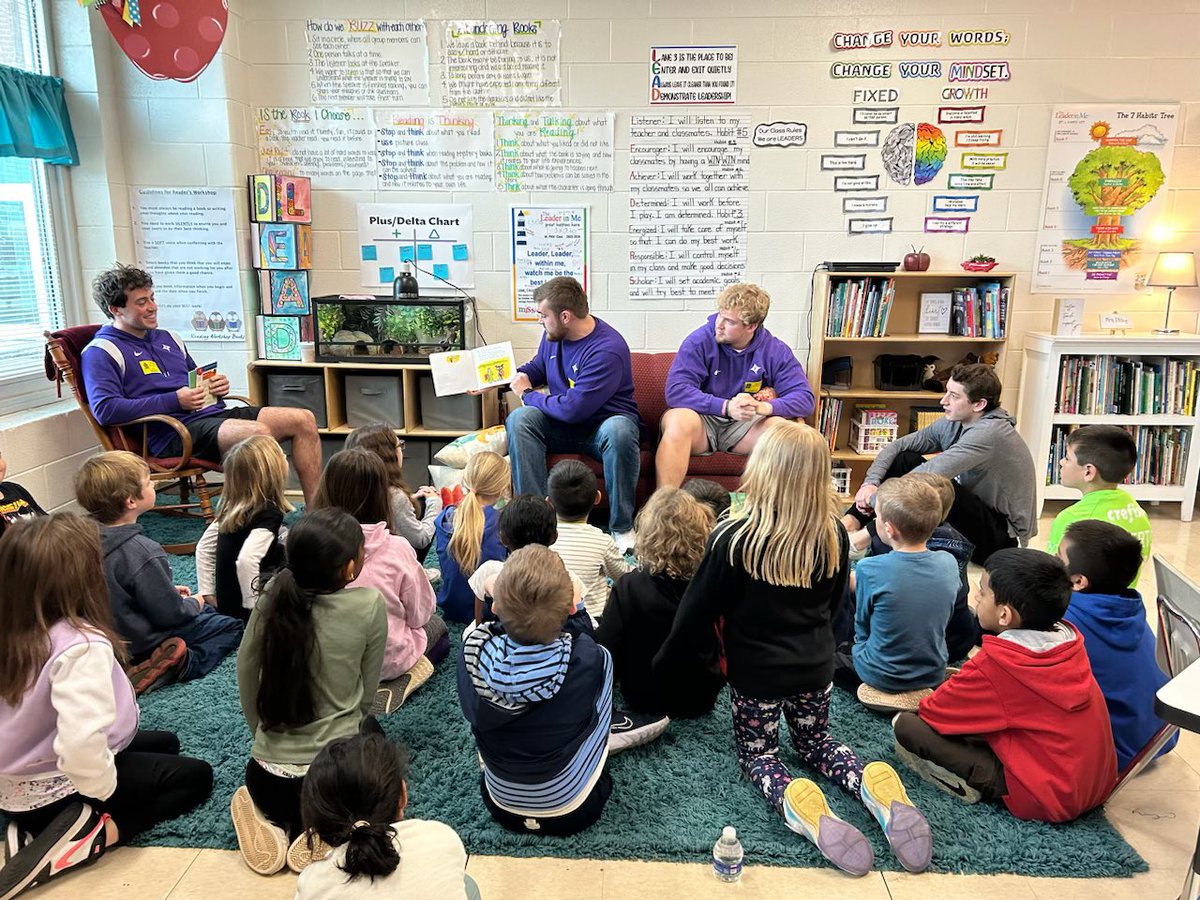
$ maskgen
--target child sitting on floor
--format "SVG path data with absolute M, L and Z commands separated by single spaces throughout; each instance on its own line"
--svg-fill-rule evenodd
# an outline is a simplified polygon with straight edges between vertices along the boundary
M 269 876 L 286 865 L 299 872 L 312 860 L 312 849 L 302 833 L 300 803 L 303 778 L 316 755 L 330 740 L 357 734 L 374 701 L 387 641 L 387 612 L 383 597 L 376 589 L 348 587 L 363 568 L 364 534 L 356 519 L 340 509 L 326 508 L 304 514 L 290 530 L 287 546 L 288 563 L 271 580 L 252 613 L 237 658 L 239 699 L 253 742 L 243 785 L 234 792 L 230 810 L 243 861 L 255 872 Z
M 204 601 L 225 615 L 247 621 L 263 584 L 285 561 L 284 546 L 287 530 L 282 517 L 293 508 L 284 495 L 287 472 L 287 461 L 277 441 L 268 435 L 255 435 L 236 444 L 223 459 L 224 483 L 215 519 L 206 529 L 196 548 L 196 567 L 199 592 Z
M 28 518 L 47 515 L 28 491 L 18 483 L 5 481 L 7 473 L 7 464 L 0 453 L 0 537 L 4 534 L 8 527 L 18 521 Z
M 1064 454 L 1060 462 L 1060 482 L 1064 486 L 1080 490 L 1084 496 L 1054 517 L 1045 552 L 1056 554 L 1066 529 L 1071 523 L 1088 519 L 1102 520 L 1123 528 L 1140 541 L 1143 560 L 1148 559 L 1151 551 L 1151 527 L 1146 513 L 1132 496 L 1117 486 L 1133 471 L 1137 461 L 1137 447 L 1132 435 L 1123 428 L 1113 425 L 1089 425 L 1068 433 Z M 1137 589 L 1139 572 L 1135 572 L 1128 587 Z
M 236 649 L 242 636 L 243 622 L 216 612 L 211 606 L 192 596 L 188 587 L 174 585 L 167 555 L 160 545 L 146 536 L 136 519 L 156 504 L 148 463 L 129 451 L 104 452 L 85 461 L 76 476 L 75 489 L 78 502 L 99 522 L 107 587 L 117 633 L 127 642 L 131 665 L 127 672 L 136 692 L 141 694 L 167 684 L 199 678 L 213 670 L 224 657 Z
M 1126 587 L 1142 564 L 1142 546 L 1136 537 L 1114 524 L 1088 518 L 1068 525 L 1056 553 L 1065 566 L 1074 588 L 1065 618 L 1083 637 L 1092 671 L 1105 699 L 1110 718 L 1119 771 L 1124 769 L 1165 723 L 1154 714 L 1154 694 L 1169 680 L 1155 661 L 1155 638 L 1147 623 L 1142 598 L 1137 591 Z M 1179 738 L 1176 734 L 1159 753 L 1169 752 Z
M 436 602 L 434 592 L 409 542 L 389 531 L 390 509 L 386 468 L 376 455 L 364 450 L 343 450 L 334 454 L 325 467 L 311 509 L 336 508 L 351 514 L 360 525 L 364 536 L 364 560 L 358 576 L 348 587 L 373 587 L 383 595 L 387 607 L 388 635 L 381 672 L 382 682 L 374 709 L 380 713 L 389 713 L 402 706 L 406 699 L 432 675 L 435 666 L 449 654 L 449 639 L 444 622 L 435 614 Z
M 849 661 L 842 656 L 834 680 L 846 688 L 858 688 L 859 699 L 869 706 L 881 703 L 880 693 L 897 694 L 936 687 L 944 680 L 947 661 L 946 630 L 952 614 L 959 585 L 958 564 L 949 553 L 929 550 L 926 543 L 941 517 L 941 502 L 935 490 L 927 484 L 907 476 L 886 480 L 875 495 L 877 533 L 892 552 L 860 560 L 856 569 L 854 640 Z M 895 705 L 896 698 L 882 705 Z
M 323 859 L 311 863 L 298 877 L 295 900 L 421 897 L 455 900 L 479 900 L 479 889 L 465 871 L 468 856 L 456 831 L 439 821 L 404 818 L 409 799 L 407 776 L 409 767 L 407 752 L 380 733 L 366 733 L 329 742 L 313 761 L 305 780 L 300 801 L 305 829 L 334 849 Z
M 669 633 L 682 598 L 698 566 L 715 521 L 710 508 L 681 489 L 667 487 L 657 489 L 637 516 L 635 549 L 639 567 L 615 580 L 595 638 L 612 653 L 615 677 L 628 707 L 640 713 L 665 715 L 669 709 L 683 717 L 701 716 L 710 710 L 725 679 L 720 671 L 719 650 L 714 632 L 709 646 L 699 653 L 700 664 L 669 688 L 654 677 L 650 664 Z
M 601 498 L 595 474 L 579 460 L 562 460 L 549 471 L 548 482 L 549 501 L 554 508 L 558 521 L 558 539 L 551 548 L 562 557 L 568 571 L 578 576 L 585 586 L 584 603 L 589 614 L 596 621 L 602 614 L 609 590 L 608 579 L 616 579 L 633 568 L 622 556 L 612 536 L 587 522 L 588 515 Z
M 208 798 L 214 780 L 208 763 L 180 755 L 179 739 L 172 733 L 139 731 L 139 710 L 130 682 L 118 664 L 125 653 L 102 588 L 104 577 L 97 524 L 68 512 L 11 525 L 0 543 L 0 759 L 0 808 L 11 821 L 0 854 L 0 897 L 10 898 L 99 858 L 104 852 L 165 820 L 177 817 Z
M 706 505 L 712 511 L 715 521 L 721 521 L 728 513 L 731 506 L 730 492 L 724 487 L 708 479 L 694 478 L 685 482 L 681 489 L 698 501 Z
M 1001 799 L 1016 818 L 1053 822 L 1070 821 L 1104 802 L 1117 780 L 1117 765 L 1108 713 L 1079 632 L 1062 620 L 1071 596 L 1071 583 L 1061 561 L 1039 550 L 1011 548 L 997 551 L 988 558 L 980 584 L 976 609 L 984 635 L 981 649 L 931 695 L 921 701 L 917 713 L 901 712 L 893 721 L 897 756 L 927 781 L 969 803 Z
M 481 451 L 471 457 L 466 467 L 462 484 L 468 491 L 459 504 L 446 507 L 437 518 L 435 540 L 442 581 L 437 594 L 437 601 L 447 619 L 458 622 L 471 622 L 474 612 L 474 594 L 467 581 L 480 565 L 489 560 L 504 560 L 508 553 L 499 541 L 496 503 L 512 494 L 509 464 L 506 459 L 490 451 Z
M 375 424 L 357 428 L 347 437 L 344 449 L 362 449 L 376 454 L 384 464 L 387 473 L 390 510 L 391 532 L 404 538 L 413 548 L 418 560 L 423 563 L 434 540 L 436 519 L 442 509 L 441 494 L 430 486 L 422 486 L 414 492 L 407 486 L 402 469 L 405 443 L 388 424 Z

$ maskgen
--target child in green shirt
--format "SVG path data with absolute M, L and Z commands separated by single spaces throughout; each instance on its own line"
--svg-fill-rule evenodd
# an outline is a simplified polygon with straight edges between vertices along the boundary
M 1133 469 L 1137 460 L 1137 448 L 1133 438 L 1125 429 L 1112 425 L 1092 425 L 1079 428 L 1068 435 L 1065 453 L 1060 462 L 1060 484 L 1080 490 L 1084 497 L 1057 515 L 1052 525 L 1046 548 L 1047 553 L 1056 554 L 1068 526 L 1080 520 L 1095 519 L 1111 523 L 1125 530 L 1137 538 L 1141 544 L 1142 560 L 1148 559 L 1151 548 L 1151 532 L 1149 519 L 1135 499 L 1117 486 Z M 1136 589 L 1138 578 L 1136 574 L 1130 587 Z

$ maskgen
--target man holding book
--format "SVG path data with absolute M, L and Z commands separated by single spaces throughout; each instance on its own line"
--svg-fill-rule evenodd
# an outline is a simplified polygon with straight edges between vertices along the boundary
M 224 453 L 245 438 L 261 433 L 292 442 L 292 458 L 307 502 L 314 496 L 320 473 L 320 445 L 314 415 L 308 410 L 277 407 L 226 407 L 223 400 L 230 388 L 227 377 L 206 366 L 200 372 L 179 335 L 158 327 L 152 277 L 147 272 L 131 266 L 119 265 L 98 275 L 93 282 L 93 300 L 112 323 L 101 328 L 82 353 L 82 376 L 92 411 L 100 425 L 113 425 L 154 414 L 170 415 L 183 423 L 193 438 L 193 457 L 219 463 Z M 166 424 L 150 423 L 147 438 L 149 452 L 165 459 L 182 453 L 178 434 Z

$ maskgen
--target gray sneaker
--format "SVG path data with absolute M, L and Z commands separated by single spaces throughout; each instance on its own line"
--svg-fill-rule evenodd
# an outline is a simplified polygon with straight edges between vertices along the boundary
M 929 760 L 919 756 L 903 747 L 897 740 L 894 745 L 895 752 L 900 760 L 922 778 L 936 787 L 966 803 L 972 804 L 977 803 L 982 799 L 981 793 L 970 785 L 960 776 Z

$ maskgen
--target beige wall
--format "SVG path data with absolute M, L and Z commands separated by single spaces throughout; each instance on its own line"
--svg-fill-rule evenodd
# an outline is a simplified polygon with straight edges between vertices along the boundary
M 255 169 L 253 109 L 261 105 L 307 105 L 309 95 L 303 20 L 310 17 L 424 18 L 430 23 L 430 59 L 435 61 L 442 19 L 532 17 L 562 20 L 563 107 L 616 111 L 615 189 L 611 194 L 565 195 L 477 193 L 429 194 L 314 190 L 315 292 L 358 291 L 354 205 L 402 200 L 471 202 L 475 210 L 476 293 L 488 339 L 511 339 L 525 353 L 536 347 L 538 329 L 509 321 L 508 208 L 514 204 L 588 203 L 593 217 L 593 304 L 600 315 L 621 329 L 634 349 L 670 349 L 711 310 L 711 301 L 630 301 L 627 296 L 628 120 L 646 107 L 648 47 L 656 43 L 735 43 L 739 49 L 738 110 L 761 122 L 792 120 L 809 124 L 806 148 L 752 150 L 747 279 L 763 283 L 775 299 L 768 326 L 806 358 L 811 269 L 825 259 L 899 259 L 913 242 L 931 252 L 934 269 L 952 270 L 969 255 L 986 251 L 1018 275 L 1009 353 L 1003 367 L 1007 405 L 1015 410 L 1023 333 L 1050 328 L 1053 296 L 1028 294 L 1051 110 L 1056 103 L 1183 101 L 1183 114 L 1163 213 L 1177 231 L 1167 249 L 1200 249 L 1200 61 L 1195 46 L 1200 14 L 1176 12 L 1196 5 L 1158 0 L 1138 2 L 1136 15 L 1117 1 L 962 0 L 951 5 L 937 0 L 806 2 L 799 0 L 345 0 L 230 0 L 230 29 L 215 62 L 193 83 L 153 82 L 133 69 L 95 15 L 69 2 L 54 3 L 56 41 L 84 163 L 72 174 L 85 280 L 114 258 L 130 259 L 129 185 L 233 186 L 238 193 L 238 231 L 248 260 L 243 177 Z M 1011 60 L 1012 81 L 990 85 L 985 128 L 1002 128 L 1010 165 L 984 197 L 965 237 L 900 231 L 884 236 L 848 236 L 830 175 L 819 171 L 819 152 L 831 149 L 833 127 L 849 127 L 852 89 L 866 84 L 829 78 L 829 63 L 835 59 L 991 58 Z M 1002 28 L 1012 33 L 1011 45 L 969 52 L 899 50 L 834 54 L 827 45 L 835 30 Z M 899 89 L 902 120 L 934 122 L 943 81 L 892 80 L 881 83 Z M 1120 309 L 1142 330 L 1160 323 L 1165 297 L 1160 293 L 1088 300 L 1088 315 Z M 933 190 L 897 188 L 888 191 L 897 228 L 919 228 Z M 1173 325 L 1195 330 L 1200 290 L 1180 290 L 1176 296 Z M 243 347 L 224 344 L 217 355 L 226 371 L 238 372 L 249 355 Z M 246 261 L 245 310 L 253 316 L 256 298 Z

